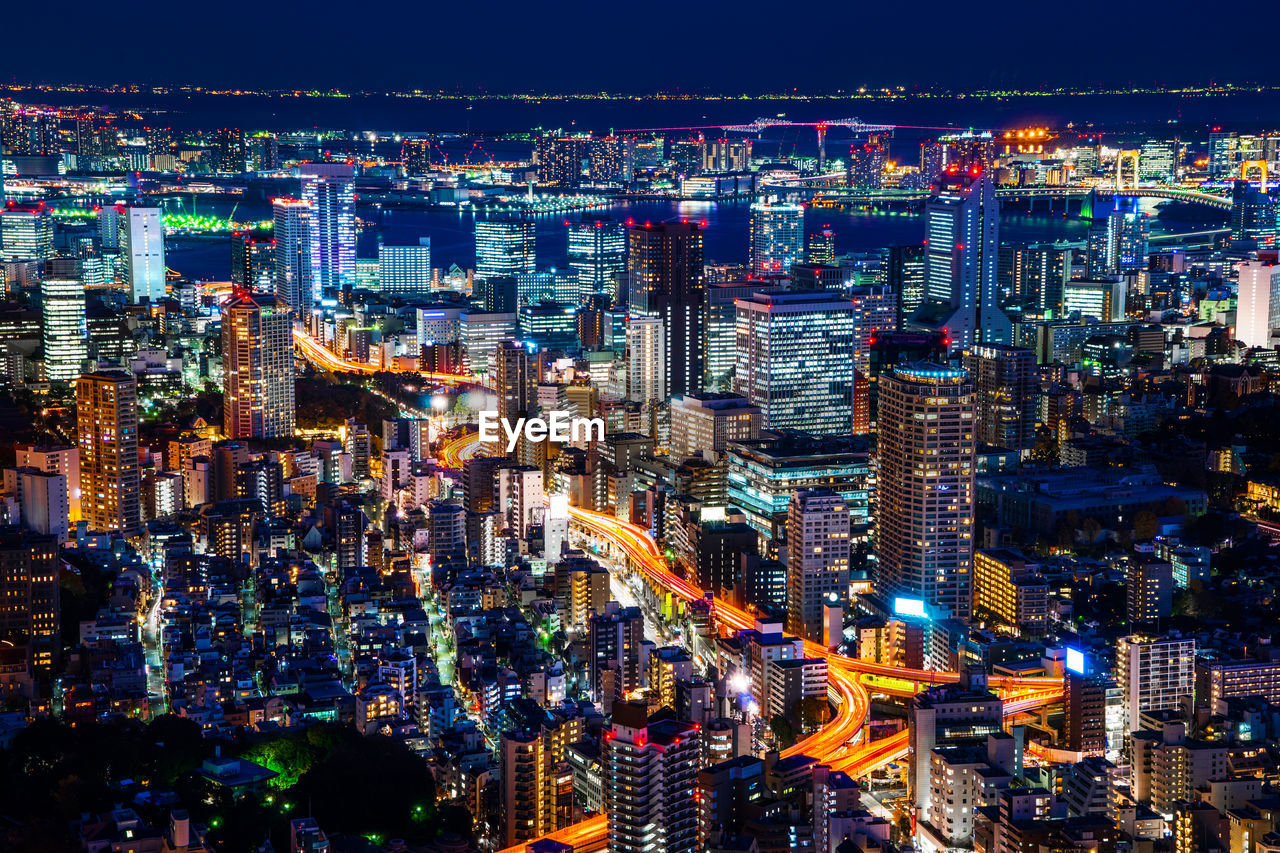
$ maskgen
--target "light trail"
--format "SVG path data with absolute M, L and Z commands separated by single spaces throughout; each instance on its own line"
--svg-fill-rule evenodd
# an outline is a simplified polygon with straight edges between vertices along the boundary
M 340 358 L 299 329 L 294 329 L 293 333 L 295 345 L 304 357 L 314 365 L 334 372 L 348 372 L 369 375 L 380 373 L 408 373 L 421 376 L 429 381 L 452 386 L 464 384 L 481 384 L 478 377 L 444 373 L 425 372 L 416 370 L 401 370 L 394 368 L 379 367 L 365 363 L 350 361 Z
M 462 467 L 464 462 L 473 458 L 479 449 L 480 441 L 478 433 L 468 433 L 445 444 L 440 448 L 438 456 L 440 463 L 447 468 L 458 469 Z

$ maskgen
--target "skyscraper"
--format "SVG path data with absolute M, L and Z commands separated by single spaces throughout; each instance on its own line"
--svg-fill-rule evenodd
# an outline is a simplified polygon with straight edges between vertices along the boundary
M 964 365 L 971 375 L 976 394 L 975 436 L 978 442 L 1014 450 L 1030 450 L 1035 444 L 1035 429 L 1039 395 L 1039 384 L 1035 354 L 1033 350 L 999 344 L 978 344 L 964 354 Z
M 420 237 L 416 245 L 379 245 L 378 250 L 378 265 L 379 289 L 386 294 L 424 294 L 430 291 L 432 286 L 431 245 L 429 237 Z
M 765 429 L 791 428 L 819 434 L 848 433 L 852 430 L 852 398 L 854 383 L 854 303 L 832 292 L 812 292 L 759 294 L 737 301 L 737 326 L 735 390 L 761 409 Z
M 304 200 L 289 198 L 275 198 L 273 202 L 274 240 L 274 290 L 300 318 L 310 312 L 316 300 L 316 293 L 311 260 L 312 207 Z
M 1280 266 L 1273 257 L 1243 262 L 1238 265 L 1237 319 L 1236 336 L 1247 348 L 1269 348 L 1272 331 L 1280 327 Z
M 23 204 L 8 200 L 0 212 L 0 260 L 5 262 L 43 259 L 53 255 L 54 233 L 51 211 L 43 202 Z
M 877 334 L 896 331 L 899 309 L 898 294 L 889 287 L 882 285 L 854 288 L 849 296 L 853 304 L 854 326 L 854 367 L 864 375 L 868 373 L 871 343 Z
M 1135 634 L 1117 639 L 1116 664 L 1116 679 L 1120 684 L 1125 716 L 1125 734 L 1141 729 L 1141 713 L 1168 709 L 1180 711 L 1193 694 L 1195 682 L 1195 639 Z
M 809 237 L 808 262 L 814 264 L 835 264 L 835 231 L 829 226 L 823 226 L 822 230 Z
M 79 263 L 76 259 L 60 258 L 49 260 L 41 283 L 42 301 L 42 333 L 46 378 L 52 382 L 73 382 L 80 374 L 82 365 L 87 356 L 87 338 L 84 285 L 80 277 Z
M 80 375 L 76 384 L 77 433 L 80 454 L 81 514 L 91 530 L 131 537 L 141 531 L 140 477 L 138 447 L 138 419 L 136 381 L 132 373 L 120 369 Z
M 1122 273 L 1146 268 L 1149 236 L 1149 222 L 1146 216 L 1140 212 L 1117 209 L 1112 211 L 1107 220 L 1106 244 L 1107 250 L 1106 260 L 1109 271 L 1115 273 Z
M 272 235 L 263 232 L 245 231 L 233 233 L 231 237 L 231 279 L 233 287 L 265 292 L 274 290 L 274 261 L 276 250 L 276 242 Z
M 317 292 L 324 297 L 354 289 L 356 279 L 355 260 L 356 239 L 355 224 L 354 167 L 346 163 L 309 163 L 301 166 L 301 198 L 311 206 L 310 252 L 311 277 Z
M 3 604 L 0 608 L 0 640 L 15 644 L 30 644 L 31 664 L 42 669 L 52 666 L 61 652 L 60 583 L 59 541 L 57 537 L 37 533 L 14 526 L 0 529 L 0 588 L 3 592 Z
M 619 280 L 626 268 L 626 236 L 622 225 L 610 220 L 595 218 L 570 224 L 568 231 L 568 263 L 577 275 L 578 300 L 584 302 L 594 293 L 607 293 L 612 299 L 616 296 Z
M 166 295 L 166 268 L 162 216 L 159 208 L 129 207 L 120 229 L 120 247 L 125 263 L 126 279 L 129 285 L 131 301 L 136 302 L 147 301 L 156 302 Z
M 633 314 L 660 319 L 664 327 L 667 371 L 666 390 L 668 394 L 698 393 L 702 390 L 705 363 L 704 342 L 705 317 L 703 307 L 705 284 L 703 265 L 703 232 L 698 224 L 683 222 L 635 226 L 630 229 L 628 265 L 629 283 L 628 299 Z
M 224 433 L 232 439 L 292 437 L 295 423 L 294 368 L 291 310 L 277 295 L 238 290 L 222 306 L 222 325 Z
M 919 363 L 900 366 L 879 377 L 878 440 L 879 471 L 876 545 L 879 569 L 878 587 L 883 595 L 917 597 L 959 619 L 969 618 L 974 511 L 974 388 L 966 371 L 940 365 Z
M 885 263 L 885 276 L 887 285 L 899 296 L 900 320 L 911 317 L 924 300 L 925 250 L 924 245 L 902 245 L 888 247 Z
M 1231 198 L 1232 202 L 1230 219 L 1231 237 L 1238 240 L 1254 240 L 1262 242 L 1274 240 L 1277 234 L 1277 213 L 1276 204 L 1264 190 L 1255 190 L 1246 180 L 1233 181 Z
M 924 274 L 924 302 L 911 318 L 911 325 L 928 330 L 946 330 L 958 349 L 978 342 L 1011 343 L 1011 322 L 999 306 L 998 271 L 999 227 L 999 204 L 995 198 L 993 181 L 985 173 L 971 172 L 946 172 L 926 204 L 926 238 Z
M 515 420 L 533 412 L 537 406 L 537 387 L 541 379 L 541 357 L 516 341 L 503 341 L 497 345 L 494 367 L 495 389 L 498 396 L 498 415 L 514 424 Z
M 845 608 L 849 599 L 851 529 L 849 509 L 841 497 L 830 491 L 798 491 L 792 496 L 787 519 L 787 632 L 820 643 L 824 642 L 824 606 L 832 604 Z
M 698 850 L 698 802 L 695 796 L 701 751 L 700 730 L 696 724 L 669 719 L 648 720 L 646 703 L 619 702 L 614 705 L 610 731 L 605 734 L 602 759 L 604 810 L 608 818 L 608 849 L 614 853 L 693 853 Z
M 476 277 L 482 279 L 511 277 L 536 271 L 535 225 L 530 219 L 492 219 L 475 221 Z
M 784 273 L 790 270 L 792 264 L 804 261 L 804 207 L 800 204 L 766 199 L 752 203 L 750 210 L 749 237 L 749 258 L 752 271 L 758 273 Z
M 627 327 L 627 399 L 642 402 L 663 402 L 667 397 L 666 376 L 665 339 L 662 320 L 650 317 L 634 317 L 629 319 Z

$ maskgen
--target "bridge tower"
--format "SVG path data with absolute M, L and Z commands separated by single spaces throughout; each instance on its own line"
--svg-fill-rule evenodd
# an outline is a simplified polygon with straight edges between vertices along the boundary
M 1126 189 L 1124 178 L 1124 165 L 1127 160 L 1131 162 L 1132 178 L 1132 188 L 1136 189 L 1139 183 L 1140 151 L 1135 149 L 1119 151 L 1116 159 L 1115 180 L 1115 189 L 1117 193 L 1122 192 Z
M 1094 219 L 1094 208 L 1096 201 L 1096 190 L 1092 187 L 1083 199 L 1080 210 L 1080 219 L 1091 221 Z
M 1268 165 L 1266 160 L 1246 160 L 1241 163 L 1240 179 L 1248 181 L 1248 174 L 1251 169 L 1257 169 L 1260 174 L 1260 191 L 1265 194 L 1267 192 L 1268 172 Z

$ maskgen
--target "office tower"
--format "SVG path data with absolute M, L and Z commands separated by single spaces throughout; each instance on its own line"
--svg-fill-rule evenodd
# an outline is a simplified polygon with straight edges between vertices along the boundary
M 796 491 L 790 503 L 787 522 L 787 595 L 788 599 L 787 632 L 824 645 L 824 607 L 833 604 L 844 608 L 849 600 L 851 533 L 849 509 L 839 496 L 830 491 Z
M 15 446 L 17 468 L 28 468 L 60 475 L 66 479 L 68 503 L 68 521 L 73 524 L 81 519 L 81 494 L 79 452 L 76 446 L 44 446 L 25 444 L 19 444 Z
M 830 265 L 835 263 L 835 237 L 834 230 L 829 226 L 823 226 L 822 230 L 809 237 L 808 262 L 812 264 L 825 264 Z
M 1230 237 L 1237 240 L 1252 240 L 1260 242 L 1273 242 L 1277 234 L 1277 213 L 1276 204 L 1264 190 L 1255 190 L 1246 180 L 1235 180 L 1232 185 L 1230 227 Z
M 530 220 L 520 219 L 493 219 L 475 221 L 476 277 L 480 279 L 511 278 L 524 273 L 532 273 L 536 271 L 535 223 Z
M 354 181 L 354 167 L 346 163 L 307 163 L 300 167 L 302 200 L 310 204 L 311 223 L 309 228 L 311 280 L 316 293 L 328 298 L 355 288 L 355 254 L 356 244 Z
M 1103 756 L 1106 752 L 1106 685 L 1103 676 L 1068 670 L 1064 677 L 1065 694 L 1064 699 L 1065 717 L 1064 722 L 1065 748 L 1089 756 Z
M 878 143 L 869 142 L 865 144 L 851 146 L 849 162 L 846 177 L 848 186 L 855 191 L 864 192 L 879 190 L 882 186 L 884 169 L 886 161 L 886 150 Z
M 293 335 L 291 310 L 277 295 L 237 290 L 222 306 L 223 393 L 224 433 L 230 439 L 288 438 L 294 434 L 295 418 Z
M 961 349 L 978 342 L 1011 343 L 1011 323 L 999 305 L 998 269 L 999 249 L 999 204 L 995 197 L 993 180 L 984 173 L 948 172 L 935 187 L 932 197 L 926 202 L 925 302 L 911 317 L 911 325 L 928 330 L 946 330 L 955 347 Z
M 730 442 L 751 440 L 759 437 L 761 418 L 761 411 L 744 397 L 734 394 L 681 395 L 671 400 L 671 457 L 677 461 L 695 456 L 723 454 Z
M 124 260 L 126 279 L 129 286 L 131 302 L 147 301 L 156 303 L 166 295 L 166 268 L 162 216 L 159 208 L 131 207 L 125 209 L 120 226 L 120 250 Z
M 830 292 L 795 292 L 757 295 L 737 301 L 737 314 L 735 391 L 761 408 L 764 429 L 791 428 L 819 434 L 833 433 L 848 434 L 852 428 L 852 398 L 854 383 L 854 303 Z
M 1269 348 L 1273 330 L 1280 328 L 1280 266 L 1274 258 L 1244 261 L 1238 265 L 1238 276 L 1236 336 L 1247 348 Z
M 279 140 L 276 136 L 266 132 L 259 132 L 248 140 L 248 168 L 253 171 L 274 171 L 280 169 Z
M 1001 248 L 1002 272 L 1002 285 L 1006 287 L 1015 303 L 1043 315 L 1056 317 L 1060 315 L 1063 289 L 1070 275 L 1069 249 L 1051 244 L 1008 247 Z M 1004 268 L 1007 257 L 1007 274 Z
M 887 287 L 898 295 L 900 309 L 899 322 L 912 316 L 924 301 L 925 285 L 924 245 L 889 246 L 885 263 L 885 274 Z
M 542 360 L 539 354 L 532 352 L 519 341 L 502 341 L 496 348 L 494 364 L 494 387 L 498 397 L 498 415 L 514 425 L 517 419 L 533 412 L 537 405 L 537 386 L 541 379 Z
M 899 366 L 879 378 L 877 547 L 880 591 L 884 596 L 916 597 L 958 619 L 967 619 L 970 611 L 975 443 L 974 433 L 975 397 L 973 384 L 965 371 L 939 365 L 919 363 Z
M 607 603 L 604 611 L 596 614 L 589 619 L 588 626 L 590 656 L 588 661 L 590 680 L 589 687 L 593 701 L 601 705 L 607 714 L 619 700 L 641 685 L 642 646 L 644 642 L 644 617 L 638 607 L 622 607 L 612 600 Z
M 1106 235 L 1106 261 L 1109 272 L 1124 273 L 1146 268 L 1149 236 L 1149 221 L 1145 215 L 1136 211 L 1128 211 L 1117 208 L 1108 217 Z
M 852 288 L 848 296 L 853 305 L 854 326 L 853 330 L 854 338 L 853 356 L 855 369 L 865 376 L 869 369 L 871 341 L 880 334 L 893 332 L 897 328 L 899 308 L 898 295 L 891 287 L 881 285 Z
M 669 719 L 649 720 L 645 703 L 615 703 L 610 729 L 605 736 L 603 754 L 603 806 L 608 819 L 608 849 L 614 853 L 694 853 L 699 850 L 697 783 L 701 749 L 700 729 L 696 724 Z
M 1170 637 L 1136 634 L 1117 639 L 1116 678 L 1120 685 L 1125 717 L 1124 733 L 1128 734 L 1141 728 L 1140 718 L 1143 713 L 1162 710 L 1183 711 L 1185 705 L 1193 696 L 1194 682 L 1195 640 L 1191 638 Z
M 237 173 L 244 173 L 247 169 L 247 149 L 243 132 L 238 128 L 222 128 L 215 132 L 214 147 L 214 154 L 218 170 L 222 172 Z
M 555 828 L 547 807 L 550 800 L 548 794 L 550 769 L 544 750 L 544 742 L 540 732 L 525 730 L 502 731 L 499 754 L 499 763 L 501 782 L 501 799 L 504 815 L 504 846 L 514 846 L 546 834 Z
M 387 294 L 425 294 L 432 290 L 431 246 L 429 237 L 420 237 L 416 245 L 378 245 L 378 280 L 380 292 Z
M 5 202 L 0 214 L 0 261 L 8 262 L 28 260 L 41 260 L 52 256 L 54 247 L 54 231 L 51 211 L 45 203 L 20 203 L 9 200 Z
M 46 379 L 51 382 L 73 382 L 80 373 L 82 365 L 87 357 L 87 332 L 85 306 L 85 290 L 80 275 L 80 263 L 74 259 L 60 258 L 48 260 L 41 282 L 42 304 L 42 336 Z
M 719 138 L 706 141 L 703 148 L 702 169 L 708 172 L 736 172 L 750 170 L 752 140 L 748 138 L 738 139 Z
M 625 185 L 632 181 L 635 167 L 635 138 L 609 136 L 607 137 L 591 139 L 587 142 L 585 152 L 588 177 L 593 184 Z
M 666 378 L 665 336 L 662 322 L 659 318 L 633 317 L 627 323 L 627 399 L 642 402 L 663 402 L 667 399 Z
M 1100 281 L 1072 280 L 1065 284 L 1062 293 L 1061 314 L 1067 318 L 1077 314 L 1083 319 L 1091 319 L 1095 322 L 1114 323 L 1124 320 L 1127 303 L 1125 292 L 1125 280 L 1113 278 Z
M 1177 140 L 1161 140 L 1149 139 L 1144 141 L 1139 151 L 1138 178 L 1143 181 L 1153 181 L 1161 183 L 1168 183 L 1175 180 L 1178 162 L 1177 157 L 1179 146 Z
M 703 232 L 698 224 L 682 222 L 635 226 L 630 229 L 628 265 L 629 283 L 628 299 L 633 315 L 659 319 L 663 322 L 667 368 L 666 392 L 670 395 L 701 392 L 705 366 L 704 339 L 705 321 L 704 312 L 705 284 L 703 264 Z
M 431 150 L 434 140 L 428 136 L 423 138 L 406 138 L 402 140 L 401 159 L 406 176 L 417 177 L 426 176 L 431 170 Z
M 570 225 L 568 231 L 568 262 L 577 279 L 577 301 L 586 302 L 592 294 L 607 293 L 612 301 L 617 296 L 620 280 L 626 268 L 626 235 L 622 224 L 602 218 L 585 219 Z
M 140 477 L 138 446 L 138 418 L 136 382 L 133 374 L 121 369 L 80 375 L 76 383 L 77 432 L 79 449 L 82 516 L 90 530 L 129 537 L 141 532 Z
M 748 281 L 707 284 L 705 295 L 704 324 L 704 388 L 709 391 L 716 390 L 728 390 L 733 378 L 736 362 L 737 312 L 736 303 L 738 299 L 750 297 L 758 293 L 784 293 L 788 288 L 782 284 L 754 284 Z
M 312 207 L 308 201 L 290 198 L 277 198 L 273 200 L 274 244 L 273 272 L 275 293 L 281 297 L 300 320 L 309 314 L 316 301 L 316 290 L 312 267 Z
M 1019 451 L 1029 450 L 1035 446 L 1036 415 L 1039 398 L 1039 381 L 1035 354 L 1032 350 L 999 344 L 978 344 L 964 354 L 964 367 L 969 372 L 976 393 L 975 436 L 978 442 Z
M 236 231 L 231 236 L 231 280 L 233 287 L 251 290 L 255 292 L 270 292 L 275 290 L 274 262 L 276 253 L 276 241 L 272 235 L 264 232 L 247 231 L 243 232 Z
M 29 645 L 31 665 L 44 669 L 53 666 L 61 653 L 60 570 L 59 540 L 55 536 L 40 534 L 12 526 L 0 529 L 0 629 L 0 640 L 17 645 Z
M 802 262 L 804 258 L 804 205 L 777 200 L 763 199 L 752 204 L 750 209 L 748 253 L 751 269 L 755 274 L 784 273 L 790 270 L 792 264 Z
M 948 145 L 943 142 L 920 142 L 920 153 L 919 160 L 920 176 L 924 185 L 931 185 L 941 178 L 948 163 Z

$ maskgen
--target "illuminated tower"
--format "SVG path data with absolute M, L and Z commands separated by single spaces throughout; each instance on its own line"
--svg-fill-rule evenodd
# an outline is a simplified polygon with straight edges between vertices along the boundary
M 82 365 L 87 356 L 85 289 L 80 277 L 79 262 L 74 259 L 59 258 L 48 261 L 41 283 L 42 301 L 42 332 L 46 378 L 51 382 L 73 382 L 80 374 Z
M 274 260 L 276 245 L 274 238 L 267 234 L 253 231 L 241 232 L 236 231 L 231 235 L 231 280 L 234 287 L 244 288 L 256 291 L 270 291 L 274 289 Z
M 628 278 L 629 284 L 628 300 L 633 314 L 660 319 L 663 323 L 667 370 L 666 390 L 668 394 L 699 393 L 702 389 L 705 359 L 704 344 L 705 317 L 704 312 L 705 281 L 703 266 L 703 232 L 698 224 L 682 222 L 654 225 L 646 224 L 632 227 L 629 232 Z
M 531 220 L 517 219 L 478 220 L 475 225 L 476 261 L 476 277 L 482 279 L 511 277 L 536 271 L 535 225 Z
M 311 205 L 310 253 L 311 275 L 317 292 L 325 297 L 352 290 L 355 285 L 355 222 L 354 167 L 346 163 L 311 163 L 301 166 L 301 197 Z
M 754 273 L 787 273 L 792 264 L 804 261 L 804 205 L 786 202 L 762 200 L 752 203 L 750 210 L 749 239 L 749 255 L 751 268 Z
M 131 299 L 135 303 L 143 301 L 156 302 L 166 295 L 166 271 L 164 239 L 161 211 L 157 208 L 130 207 L 125 210 L 126 215 L 119 232 L 121 253 L 124 258 L 127 281 L 130 289 Z
M 1029 450 L 1035 446 L 1036 413 L 1039 399 L 1039 383 L 1035 352 L 1029 349 L 995 344 L 980 344 L 965 353 L 964 365 L 971 375 L 976 394 L 975 435 L 978 442 L 1015 450 Z
M 0 261 L 41 260 L 53 254 L 54 232 L 51 212 L 43 202 L 24 204 L 8 200 L 0 212 Z
M 842 498 L 830 491 L 798 491 L 792 496 L 787 517 L 787 632 L 821 643 L 824 638 L 823 614 L 826 604 L 847 605 L 849 598 L 851 539 L 850 512 Z
M 308 202 L 291 198 L 275 198 L 273 202 L 274 236 L 274 290 L 299 317 L 309 314 L 315 302 L 315 289 L 311 259 L 312 208 Z
M 136 381 L 132 373 L 120 369 L 80 375 L 76 384 L 77 431 L 79 450 L 82 515 L 90 530 L 132 537 L 141 531 L 140 476 L 138 449 L 138 419 Z
M 906 596 L 918 598 L 959 619 L 969 618 L 974 515 L 975 403 L 973 386 L 966 371 L 936 364 L 918 363 L 900 366 L 879 377 L 878 438 L 879 471 L 876 545 L 879 569 L 878 588 L 883 597 Z
M 936 186 L 933 195 L 926 204 L 926 241 L 924 267 L 924 302 L 911 318 L 910 325 L 924 330 L 948 332 L 956 348 L 961 349 L 978 342 L 1011 343 L 1012 323 L 999 306 L 998 270 L 999 226 L 999 204 L 995 197 L 993 180 L 980 172 L 948 172 Z
M 603 774 L 604 811 L 608 818 L 608 850 L 612 853 L 694 853 L 698 848 L 698 803 L 695 797 L 701 750 L 701 732 L 696 724 L 669 719 L 648 720 L 646 703 L 614 703 L 610 729 L 606 734 L 601 759 Z
M 568 232 L 568 265 L 577 273 L 578 301 L 586 301 L 593 293 L 607 293 L 612 299 L 617 293 L 619 279 L 625 270 L 626 236 L 621 225 L 613 221 L 596 218 L 570 224 Z
M 276 295 L 237 290 L 222 306 L 222 325 L 224 434 L 232 439 L 271 438 L 292 437 L 295 425 L 294 366 L 291 313 L 287 304 Z

